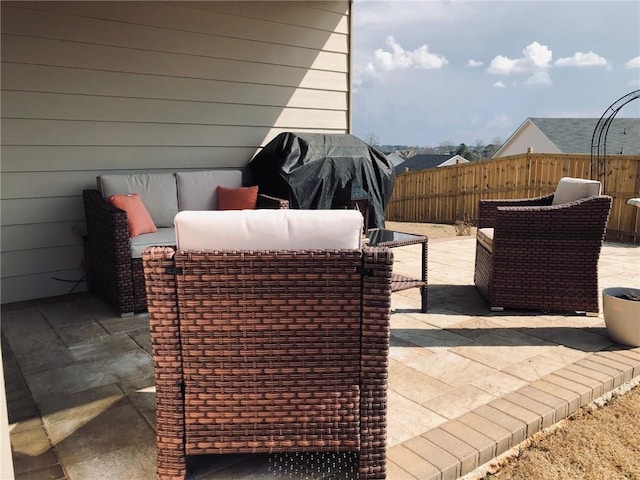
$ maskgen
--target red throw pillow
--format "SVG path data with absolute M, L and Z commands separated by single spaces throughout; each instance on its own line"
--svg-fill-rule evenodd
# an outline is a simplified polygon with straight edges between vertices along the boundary
M 234 188 L 230 188 L 222 186 L 217 186 L 218 206 L 218 210 L 233 210 L 256 209 L 258 190 L 258 186 Z
M 144 233 L 155 233 L 157 229 L 154 222 L 138 194 L 128 194 L 110 195 L 109 200 L 110 204 L 126 212 L 127 216 L 130 237 L 135 237 Z

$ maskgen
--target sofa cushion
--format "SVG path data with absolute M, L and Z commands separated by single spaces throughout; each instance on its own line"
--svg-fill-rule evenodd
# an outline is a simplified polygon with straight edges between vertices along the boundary
M 151 246 L 176 246 L 176 239 L 175 230 L 172 226 L 167 228 L 160 228 L 154 233 L 143 234 L 130 239 L 131 258 L 141 258 L 144 249 Z
M 175 177 L 173 173 L 137 173 L 135 174 L 116 174 L 102 175 L 98 177 L 98 189 L 106 199 L 112 195 L 118 194 L 135 193 L 139 195 L 157 227 L 173 227 L 173 219 L 178 212 L 177 190 Z
M 355 210 L 300 210 L 282 209 L 278 210 L 262 209 L 251 210 L 208 211 L 204 212 L 184 211 L 179 213 L 175 219 L 177 245 L 179 249 L 190 250 L 273 250 L 328 249 L 359 249 L 361 245 L 363 222 L 362 214 Z
M 494 232 L 494 228 L 482 228 L 477 230 L 477 238 L 478 242 L 486 248 L 489 252 L 493 252 L 492 251 Z
M 242 187 L 243 183 L 242 170 L 222 170 L 190 171 L 176 172 L 176 176 L 179 210 L 218 210 L 217 186 L 221 185 L 233 188 Z
M 241 210 L 248 209 L 252 210 L 256 208 L 258 193 L 258 186 L 231 188 L 220 185 L 217 187 L 218 205 L 218 210 Z
M 560 179 L 558 184 L 552 201 L 552 205 L 557 205 L 570 202 L 589 197 L 599 195 L 601 186 L 599 181 L 578 178 L 564 177 Z
M 127 214 L 127 219 L 130 237 L 135 237 L 141 234 L 157 232 L 157 228 L 153 220 L 138 194 L 129 194 L 111 195 L 108 200 L 110 204 L 119 209 L 124 210 Z

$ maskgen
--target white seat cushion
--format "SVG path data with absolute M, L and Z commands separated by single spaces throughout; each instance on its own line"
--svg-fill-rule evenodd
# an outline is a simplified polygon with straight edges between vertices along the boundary
M 494 235 L 494 228 L 482 228 L 477 230 L 477 238 L 478 242 L 486 248 L 490 252 L 492 252 L 493 239 Z
M 361 249 L 363 218 L 360 212 L 353 210 L 299 210 L 285 209 L 269 210 L 262 210 L 208 211 L 184 211 L 177 214 L 175 220 L 177 247 L 182 250 L 288 250 L 331 249 Z
M 601 186 L 599 181 L 567 177 L 562 177 L 557 186 L 552 203 L 552 205 L 557 205 L 570 202 L 589 197 L 599 195 L 601 190 Z

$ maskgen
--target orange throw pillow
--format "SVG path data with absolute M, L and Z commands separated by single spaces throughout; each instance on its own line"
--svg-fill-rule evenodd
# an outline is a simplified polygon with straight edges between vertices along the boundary
M 158 230 L 154 222 L 138 194 L 134 193 L 130 194 L 111 195 L 108 202 L 115 207 L 125 211 L 127 213 L 127 217 L 130 237 L 135 237 L 144 233 L 153 233 Z
M 258 186 L 234 188 L 230 188 L 222 186 L 217 186 L 218 206 L 218 210 L 233 210 L 256 209 L 258 190 Z

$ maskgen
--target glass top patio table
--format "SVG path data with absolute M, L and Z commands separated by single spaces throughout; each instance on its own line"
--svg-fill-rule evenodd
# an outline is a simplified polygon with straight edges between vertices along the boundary
M 421 310 L 423 313 L 427 311 L 427 267 L 428 237 L 421 235 L 417 235 L 385 229 L 369 229 L 367 235 L 369 246 L 378 246 L 394 248 L 416 244 L 422 244 L 422 252 L 421 279 L 418 279 L 394 273 L 392 275 L 392 291 L 399 291 L 412 288 L 419 288 L 421 295 Z

